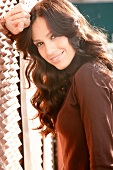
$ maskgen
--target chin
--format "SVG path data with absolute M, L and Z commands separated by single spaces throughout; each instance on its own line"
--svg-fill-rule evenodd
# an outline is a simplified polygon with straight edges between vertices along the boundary
M 66 67 L 55 67 L 59 70 L 63 70 L 67 68 Z

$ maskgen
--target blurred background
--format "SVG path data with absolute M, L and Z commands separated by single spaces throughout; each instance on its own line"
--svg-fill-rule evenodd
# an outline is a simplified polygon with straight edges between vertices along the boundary
M 99 27 L 104 29 L 106 32 L 107 35 L 108 33 L 108 38 L 109 42 L 113 42 L 113 17 L 112 19 L 113 13 L 113 0 L 69 0 L 73 3 L 78 7 L 81 12 L 87 19 L 91 24 Z

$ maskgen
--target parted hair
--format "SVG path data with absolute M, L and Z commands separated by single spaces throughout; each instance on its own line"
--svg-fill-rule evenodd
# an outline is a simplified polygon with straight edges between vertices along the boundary
M 38 127 L 44 135 L 46 135 L 51 132 L 54 133 L 55 131 L 55 121 L 56 123 L 58 113 L 63 103 L 68 90 L 70 86 L 70 77 L 79 69 L 81 65 L 89 61 L 97 61 L 101 62 L 106 69 L 112 70 L 113 62 L 110 56 L 109 49 L 107 48 L 108 44 L 106 35 L 100 30 L 95 27 L 90 25 L 85 18 L 73 4 L 66 0 L 41 0 L 32 8 L 31 13 L 31 22 L 30 26 L 23 31 L 23 32 L 18 35 L 17 42 L 17 49 L 23 52 L 27 61 L 28 59 L 28 64 L 25 73 L 30 87 L 31 80 L 35 84 L 36 88 L 36 91 L 31 100 L 32 104 L 37 111 L 37 114 L 35 118 L 39 117 L 40 121 L 40 126 Z M 55 36 L 65 36 L 68 38 L 69 42 L 76 51 L 76 53 L 74 57 L 78 57 L 79 61 L 78 63 L 74 63 L 73 72 L 69 75 L 67 74 L 66 69 L 62 70 L 59 70 L 44 60 L 39 53 L 37 48 L 34 44 L 32 40 L 32 25 L 35 21 L 37 17 L 44 17 L 50 29 Z

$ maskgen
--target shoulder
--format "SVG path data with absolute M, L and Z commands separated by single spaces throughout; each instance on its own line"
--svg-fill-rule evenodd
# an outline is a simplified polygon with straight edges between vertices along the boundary
M 83 88 L 85 88 L 86 86 L 87 89 L 97 87 L 95 88 L 100 87 L 106 87 L 108 88 L 110 83 L 112 80 L 112 78 L 108 75 L 107 71 L 104 70 L 102 66 L 95 62 L 91 63 L 92 62 L 88 62 L 81 66 L 74 76 L 74 79 L 76 86 Z
M 76 79 L 87 79 L 92 77 L 93 76 L 97 77 L 97 79 L 101 77 L 102 78 L 109 79 L 110 81 L 111 77 L 109 73 L 108 75 L 108 70 L 105 69 L 103 65 L 96 62 L 89 62 L 84 64 L 79 68 L 79 69 L 74 76 Z
M 95 74 L 97 77 L 98 70 L 96 69 L 96 65 L 95 64 L 97 63 L 93 63 L 90 62 L 83 64 L 79 69 L 74 76 L 74 79 L 76 79 L 76 81 L 83 81 L 81 82 L 85 81 L 89 81 L 87 80 L 91 81 L 93 75 Z
M 78 70 L 75 75 L 76 79 L 77 78 L 80 76 L 78 75 L 82 76 L 87 75 L 85 74 L 90 75 L 91 73 L 91 72 L 95 70 L 95 64 L 90 62 L 83 64 Z

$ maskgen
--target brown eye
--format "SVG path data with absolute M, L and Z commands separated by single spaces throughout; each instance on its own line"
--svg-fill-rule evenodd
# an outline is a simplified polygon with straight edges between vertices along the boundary
M 55 39 L 56 38 L 53 34 L 51 37 L 51 39 Z
M 39 47 L 43 45 L 43 43 L 41 42 L 39 42 L 35 44 L 38 48 Z

